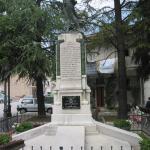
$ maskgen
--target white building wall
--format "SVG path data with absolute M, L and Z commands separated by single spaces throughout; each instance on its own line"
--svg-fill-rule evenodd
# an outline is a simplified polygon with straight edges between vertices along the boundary
M 145 102 L 149 99 L 147 98 L 150 97 L 150 79 L 146 81 L 145 80 L 144 87 L 144 100 Z

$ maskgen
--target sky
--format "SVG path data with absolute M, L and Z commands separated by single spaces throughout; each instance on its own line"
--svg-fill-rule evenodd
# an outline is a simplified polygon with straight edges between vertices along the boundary
M 90 2 L 91 6 L 93 6 L 95 8 L 101 8 L 107 6 L 114 7 L 114 0 L 92 0 L 91 4 Z M 82 5 L 82 1 L 84 0 L 77 0 L 78 5 L 81 6 Z
M 97 9 L 102 8 L 106 6 L 114 7 L 114 0 L 92 0 L 91 4 L 90 2 L 91 6 L 95 7 L 93 8 L 99 8 Z M 83 1 L 85 0 L 76 0 L 77 2 L 77 6 L 78 8 L 82 8 L 83 6 Z M 63 0 L 59 0 L 61 1 Z

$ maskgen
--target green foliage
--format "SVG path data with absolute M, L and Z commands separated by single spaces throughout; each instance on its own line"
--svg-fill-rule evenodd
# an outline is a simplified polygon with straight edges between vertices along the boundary
M 106 96 L 106 101 L 107 107 L 108 109 L 112 109 L 116 107 L 117 103 L 117 81 L 115 76 L 114 76 L 107 78 L 105 81 Z
M 131 123 L 128 121 L 123 119 L 119 119 L 117 120 L 116 120 L 113 122 L 114 126 L 122 129 L 129 130 L 130 130 L 131 126 Z
M 136 21 L 133 27 L 134 37 L 134 43 L 133 47 L 136 49 L 134 57 L 135 62 L 139 65 L 137 69 L 138 73 L 139 76 L 146 80 L 147 79 L 149 78 L 150 70 L 150 54 L 149 56 L 150 50 L 150 20 L 149 22 L 150 11 L 149 7 L 150 5 L 150 1 L 148 0 L 139 0 L 138 4 L 135 10 L 133 11 L 137 14 L 135 18 L 134 18 Z
M 17 132 L 22 132 L 32 129 L 33 127 L 32 123 L 28 122 L 25 122 L 20 124 L 15 128 Z
M 34 0 L 14 0 L 10 1 L 0 0 L 3 5 L 3 8 L 0 8 L 2 12 L 0 16 L 0 32 L 1 30 L 0 39 L 0 67 L 1 81 L 8 76 L 18 72 L 20 77 L 25 77 L 29 79 L 35 79 L 35 76 L 39 76 L 43 79 L 46 79 L 46 76 L 50 76 L 55 77 L 55 42 L 51 43 L 56 39 L 56 34 L 58 34 L 58 31 L 62 29 L 62 24 L 60 12 L 58 8 L 56 7 L 54 3 L 49 3 L 43 2 L 43 7 L 38 7 Z
M 142 141 L 140 141 L 141 150 L 148 150 L 150 147 L 150 139 L 145 136 L 143 134 L 139 136 L 143 137 L 142 138 Z
M 0 145 L 5 144 L 10 142 L 11 138 L 8 134 L 0 134 Z

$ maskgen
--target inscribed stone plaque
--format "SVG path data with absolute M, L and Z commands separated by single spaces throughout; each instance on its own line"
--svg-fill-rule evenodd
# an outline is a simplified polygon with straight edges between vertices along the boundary
M 65 109 L 80 109 L 80 96 L 62 96 L 62 108 Z
M 62 79 L 73 78 L 71 79 L 77 78 L 81 78 L 81 58 L 80 43 L 79 43 L 75 41 L 66 41 L 63 43 L 61 43 L 60 48 L 60 63 L 61 77 Z

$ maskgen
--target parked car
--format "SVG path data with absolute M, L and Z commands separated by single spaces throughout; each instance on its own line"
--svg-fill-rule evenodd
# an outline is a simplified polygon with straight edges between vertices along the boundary
M 38 111 L 38 107 L 37 100 L 36 98 L 28 98 L 24 97 L 26 98 L 22 98 L 19 103 L 21 104 L 17 105 L 17 111 L 21 112 L 19 113 L 32 112 L 37 112 Z M 45 110 L 46 112 L 51 114 L 52 112 L 52 104 L 50 104 L 45 101 Z
M 29 96 L 24 96 L 19 99 L 19 103 L 21 103 L 23 99 L 30 98 L 35 98 L 31 95 L 27 95 Z
M 0 103 L 3 103 L 4 101 L 4 95 L 0 93 Z
M 5 95 L 2 93 L 0 93 L 0 103 L 4 103 Z M 12 101 L 12 98 L 10 98 L 10 101 Z M 8 100 L 8 95 L 7 98 Z

